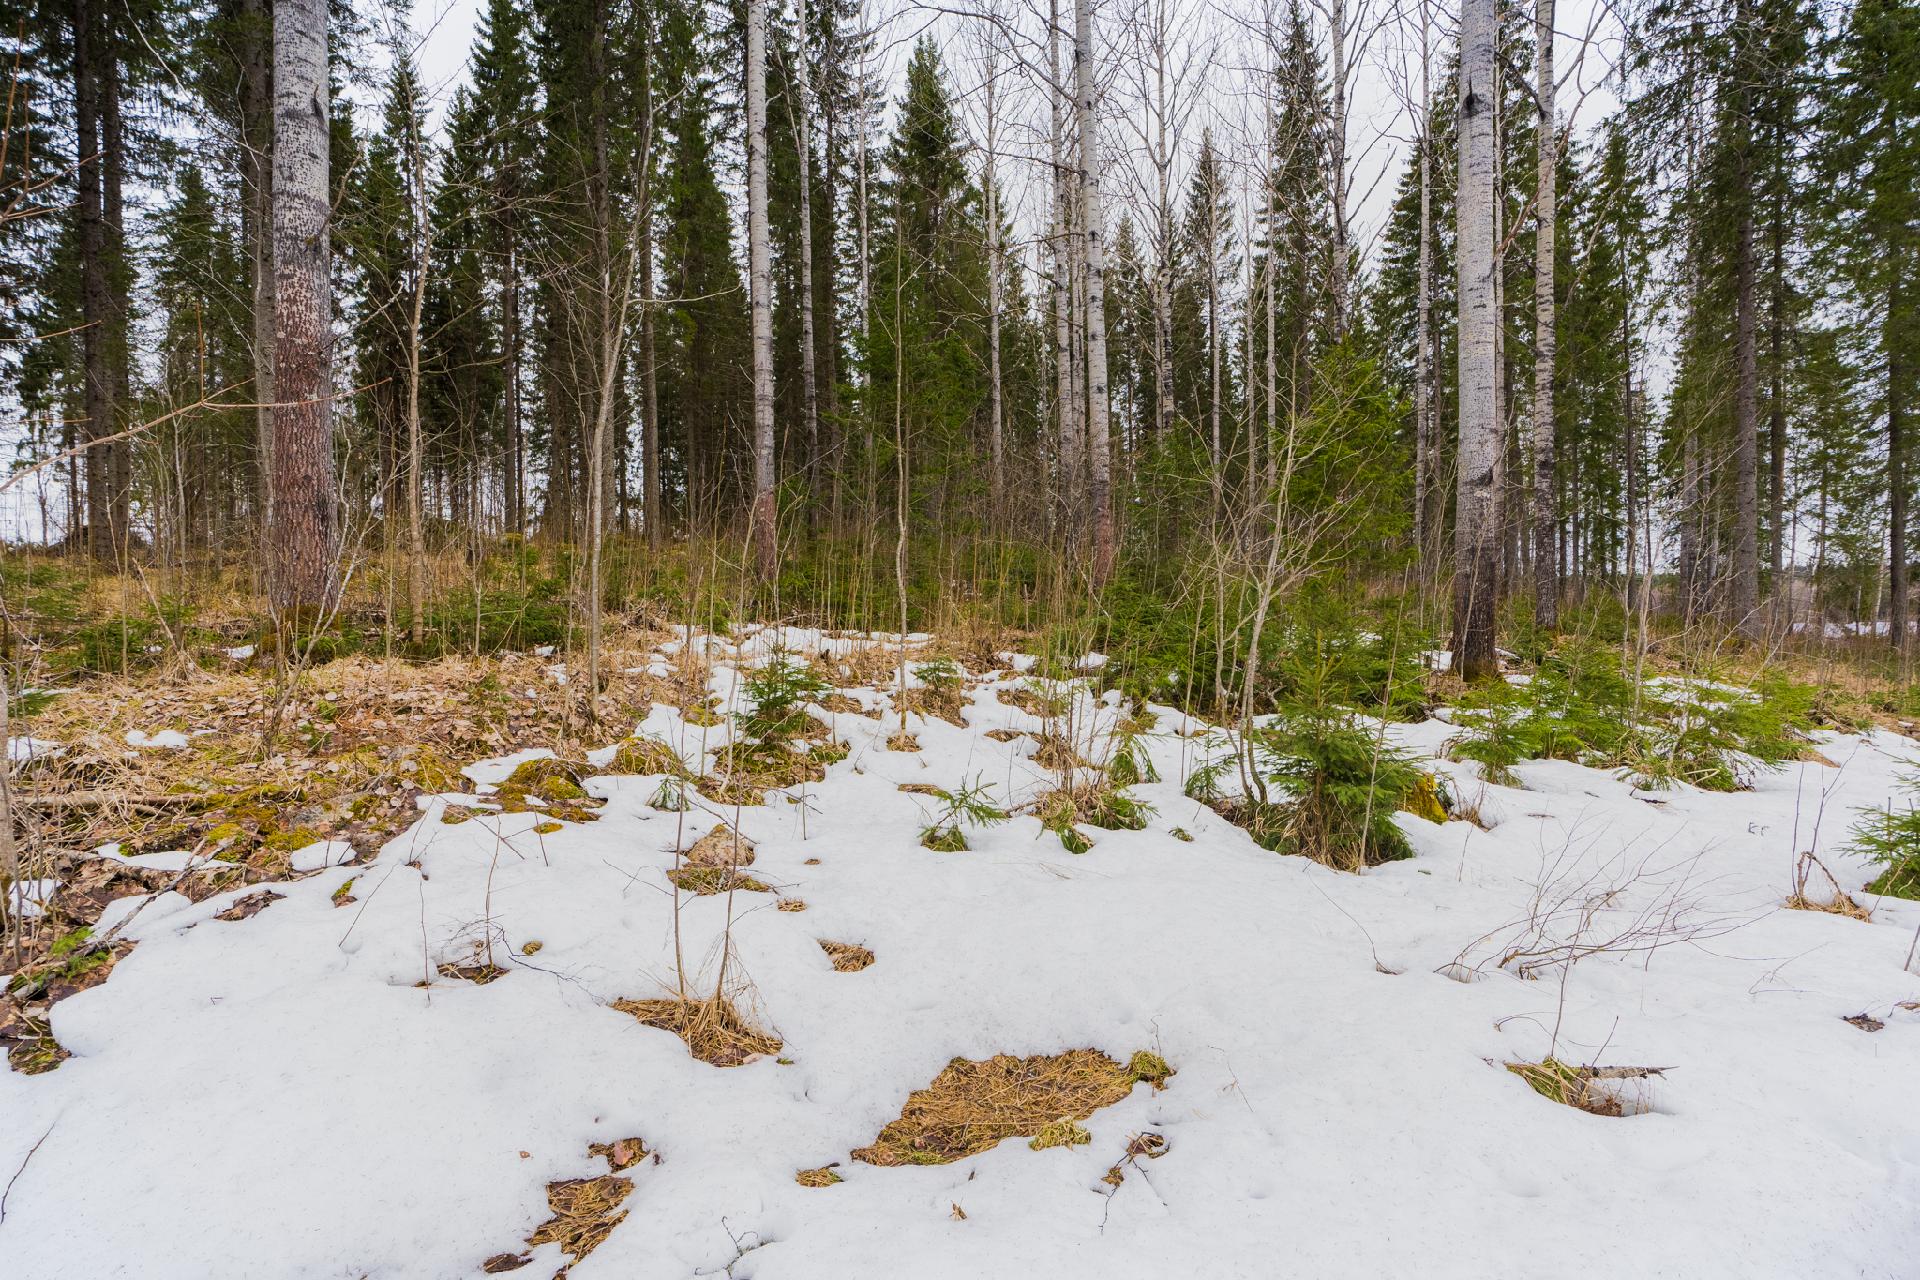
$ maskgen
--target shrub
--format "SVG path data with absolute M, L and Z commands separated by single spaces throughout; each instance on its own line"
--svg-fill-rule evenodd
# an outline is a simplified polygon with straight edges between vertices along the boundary
M 1920 808 L 1916 808 L 1913 798 L 1920 789 L 1920 777 L 1910 777 L 1904 782 L 1905 797 L 1899 802 L 1890 801 L 1884 808 L 1863 808 L 1852 832 L 1852 848 L 1886 868 L 1867 888 L 1868 892 L 1911 899 L 1920 900 Z
M 1252 749 L 1264 777 L 1288 797 L 1280 802 L 1248 797 L 1242 822 L 1263 846 L 1282 853 L 1303 855 L 1337 869 L 1353 870 L 1413 856 L 1413 849 L 1392 816 L 1420 796 L 1424 774 L 1406 755 L 1389 747 L 1348 713 L 1319 710 L 1296 714 L 1255 732 Z

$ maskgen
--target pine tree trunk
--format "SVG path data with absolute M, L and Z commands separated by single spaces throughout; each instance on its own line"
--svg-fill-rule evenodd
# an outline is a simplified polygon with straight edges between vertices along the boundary
M 1732 105 L 1734 131 L 1736 223 L 1735 264 L 1734 513 L 1729 604 L 1732 622 L 1742 633 L 1753 637 L 1760 627 L 1758 553 L 1758 471 L 1756 279 L 1751 108 L 1752 90 L 1745 71 L 1755 60 L 1750 52 L 1758 39 L 1750 4 L 1742 0 L 1737 9 L 1735 33 L 1740 45 L 1737 60 L 1742 69 Z
M 84 543 L 94 557 L 104 559 L 111 555 L 110 503 L 111 465 L 105 446 L 90 445 L 110 433 L 115 411 L 108 328 L 111 286 L 103 196 L 100 102 L 101 23 L 96 8 L 100 0 L 75 0 L 73 24 L 74 105 L 77 137 L 75 150 L 81 282 L 84 443 L 88 443 L 83 462 L 86 502 Z
M 333 577 L 334 509 L 331 425 L 330 283 L 328 274 L 329 152 L 326 0 L 276 0 L 274 28 L 275 145 L 273 155 L 275 312 L 273 447 L 274 465 L 270 549 L 273 564 L 271 597 L 284 622 L 325 605 Z
M 134 282 L 128 257 L 123 195 L 126 161 L 118 40 L 128 17 L 109 0 L 97 7 L 100 102 L 102 201 L 107 282 L 104 342 L 112 394 L 112 414 L 101 426 L 107 434 L 116 434 L 122 425 L 120 417 L 132 403 L 129 301 Z M 116 440 L 102 447 L 108 480 L 108 556 L 124 555 L 130 535 L 131 440 Z
M 1102 176 L 1093 61 L 1092 0 L 1075 0 L 1076 112 L 1079 126 L 1080 187 L 1083 227 L 1083 265 L 1086 291 L 1087 441 L 1090 463 L 1090 499 L 1093 540 L 1093 579 L 1096 585 L 1105 583 L 1111 575 L 1116 555 L 1115 520 L 1111 496 L 1111 464 L 1104 275 L 1104 233 L 1101 185 Z
M 1554 0 L 1535 0 L 1535 34 L 1537 49 L 1536 91 L 1540 115 L 1536 139 L 1538 162 L 1536 203 L 1534 403 L 1533 408 L 1533 475 L 1532 496 L 1534 609 L 1536 625 L 1550 635 L 1557 629 L 1560 592 L 1556 487 L 1554 375 L 1556 354 L 1555 243 L 1557 216 L 1557 160 L 1558 142 L 1554 76 Z
M 751 298 L 754 429 L 754 493 L 751 530 L 757 568 L 762 581 L 772 582 L 778 568 L 774 425 L 773 351 L 768 223 L 766 38 L 767 0 L 746 0 L 746 115 L 747 133 L 749 270 Z
M 1459 174 L 1457 200 L 1459 430 L 1453 634 L 1454 669 L 1469 681 L 1497 677 L 1498 666 L 1494 643 L 1494 595 L 1500 537 L 1497 496 L 1498 460 L 1504 441 L 1497 396 L 1495 269 L 1494 92 L 1495 0 L 1462 0 L 1460 34 Z

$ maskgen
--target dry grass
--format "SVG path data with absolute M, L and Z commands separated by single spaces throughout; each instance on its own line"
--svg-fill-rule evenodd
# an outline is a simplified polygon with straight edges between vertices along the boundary
M 816 700 L 816 704 L 823 709 L 836 714 L 850 714 L 870 718 L 879 718 L 880 712 L 869 708 L 856 699 L 847 694 L 837 691 L 825 695 Z
M 915 687 L 895 692 L 896 713 L 901 710 L 931 718 L 939 718 L 962 729 L 968 727 L 962 711 L 967 702 L 962 689 L 940 689 L 929 687 Z
M 619 1207 L 631 1193 L 633 1185 L 629 1179 L 608 1174 L 597 1177 L 549 1183 L 547 1190 L 548 1204 L 553 1216 L 538 1226 L 526 1242 L 531 1247 L 554 1241 L 575 1262 L 593 1252 L 624 1219 L 627 1213 Z
M 822 1188 L 845 1181 L 835 1171 L 834 1166 L 829 1165 L 817 1168 L 796 1171 L 795 1180 L 800 1186 L 811 1188 Z
M 1069 707 L 1069 700 L 1064 696 L 1046 693 L 1032 682 L 1010 688 L 1004 687 L 996 690 L 996 698 L 1004 704 L 1016 707 L 1040 718 L 1049 720 L 1064 716 Z
M 830 958 L 835 972 L 858 972 L 872 965 L 877 957 L 869 948 L 856 944 L 825 939 L 818 939 L 819 945 Z
M 1035 764 L 1051 771 L 1064 773 L 1074 769 L 1087 766 L 1087 762 L 1075 749 L 1072 743 L 1058 733 L 1047 732 L 1035 735 L 1036 747 L 1031 757 Z
M 645 1025 L 669 1031 L 683 1039 L 693 1057 L 718 1067 L 739 1066 L 759 1056 L 776 1054 L 782 1046 L 780 1039 L 751 1025 L 726 998 L 716 996 L 698 1000 L 667 998 L 613 1001 L 611 1008 L 630 1015 Z
M 1802 893 L 1795 893 L 1782 903 L 1787 909 L 1800 910 L 1836 915 L 1863 922 L 1870 922 L 1872 918 L 1871 910 L 1846 893 L 1836 891 L 1833 897 L 1824 902 L 1815 900 Z
M 709 896 L 735 891 L 769 893 L 774 891 L 770 885 L 728 867 L 696 866 L 685 866 L 666 872 L 670 882 L 681 891 L 703 896 Z
M 1157 1055 L 1140 1051 L 1125 1066 L 1095 1049 L 1078 1049 L 1059 1054 L 1021 1058 L 1002 1054 L 981 1062 L 955 1057 L 927 1088 L 911 1094 L 899 1118 L 882 1129 L 872 1145 L 851 1152 L 855 1159 L 881 1166 L 944 1164 L 987 1150 L 1009 1136 L 1028 1136 L 1036 1148 L 1085 1142 L 1085 1131 L 1076 1124 L 1101 1108 L 1122 1101 L 1141 1080 L 1162 1088 L 1172 1072 Z
M 661 775 L 676 777 L 685 777 L 688 771 L 682 758 L 670 745 L 658 739 L 644 736 L 636 736 L 620 744 L 609 763 L 597 771 L 604 774 L 628 776 Z
M 795 913 L 807 910 L 807 905 L 803 899 L 784 897 L 777 900 L 777 909 L 782 912 Z
M 889 751 L 904 753 L 910 753 L 919 752 L 921 748 L 916 736 L 909 732 L 897 731 L 886 740 L 886 746 Z
M 1523 1079 L 1540 1095 L 1556 1102 L 1595 1115 L 1615 1118 L 1638 1114 L 1646 1108 L 1623 1093 L 1619 1081 L 1647 1079 L 1663 1075 L 1664 1068 L 1574 1066 L 1550 1057 L 1538 1062 L 1507 1062 L 1506 1069 Z

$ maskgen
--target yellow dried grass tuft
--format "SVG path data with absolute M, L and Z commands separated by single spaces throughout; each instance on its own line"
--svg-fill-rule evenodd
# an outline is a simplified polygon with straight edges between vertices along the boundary
M 851 943 L 819 939 L 819 945 L 831 960 L 834 970 L 838 972 L 858 972 L 872 965 L 876 958 L 874 952 L 867 947 Z
M 1139 1053 L 1125 1066 L 1095 1049 L 1078 1049 L 1059 1054 L 1018 1057 L 1002 1054 L 983 1061 L 954 1058 L 929 1086 L 910 1095 L 900 1117 L 883 1128 L 872 1145 L 851 1152 L 855 1159 L 881 1166 L 944 1164 L 987 1150 L 1008 1137 L 1028 1136 L 1038 1148 L 1084 1142 L 1086 1132 L 1077 1125 L 1099 1109 L 1121 1101 L 1142 1081 L 1162 1085 L 1172 1072 L 1156 1054 Z
M 645 1025 L 672 1032 L 686 1043 L 691 1054 L 697 1059 L 719 1067 L 739 1066 L 759 1056 L 776 1054 L 783 1045 L 780 1039 L 751 1025 L 729 1001 L 719 995 L 698 1000 L 671 998 L 614 1001 L 611 1007 L 629 1015 Z

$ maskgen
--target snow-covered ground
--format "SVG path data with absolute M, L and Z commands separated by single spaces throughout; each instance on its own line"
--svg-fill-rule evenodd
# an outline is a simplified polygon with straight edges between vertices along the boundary
M 56 1004 L 51 1025 L 73 1058 L 40 1077 L 0 1072 L 0 1275 L 11 1277 L 471 1277 L 547 1218 L 546 1183 L 606 1172 L 587 1145 L 639 1135 L 660 1160 L 636 1166 L 625 1219 L 572 1278 L 729 1276 L 759 1280 L 970 1277 L 1912 1277 L 1920 1274 L 1920 1018 L 1920 975 L 1905 970 L 1920 904 L 1862 896 L 1873 921 L 1784 909 L 1796 850 L 1813 847 L 1855 895 L 1872 872 L 1841 849 L 1856 806 L 1883 802 L 1920 746 L 1896 735 L 1826 738 L 1827 758 L 1763 778 L 1751 794 L 1645 793 L 1608 774 L 1560 762 L 1520 766 L 1525 789 L 1485 787 L 1479 826 L 1399 816 L 1419 855 L 1356 877 L 1271 853 L 1182 793 L 1181 780 L 1210 749 L 1165 708 L 1147 745 L 1163 781 L 1133 788 L 1159 810 L 1146 831 L 1103 831 L 1076 857 L 1028 816 L 968 833 L 970 852 L 932 853 L 917 842 L 934 802 L 899 785 L 986 782 L 1009 805 L 1052 785 L 1028 738 L 998 741 L 988 731 L 1040 727 L 986 683 L 971 687 L 967 729 L 914 716 L 919 753 L 887 750 L 897 719 L 828 716 L 850 753 L 819 782 L 737 814 L 771 892 L 682 899 L 677 936 L 689 970 L 711 981 L 726 923 L 755 1016 L 785 1047 L 737 1069 L 714 1068 L 608 1003 L 669 994 L 675 975 L 674 854 L 736 811 L 657 811 L 658 777 L 596 778 L 600 820 L 538 835 L 533 811 L 443 824 L 441 799 L 374 858 L 274 887 L 285 896 L 246 920 L 212 919 L 248 890 L 142 912 L 126 929 L 139 943 L 103 984 Z M 1033 1055 L 1091 1046 L 1119 1059 L 1152 1048 L 1178 1072 L 1086 1120 L 1091 1144 L 1035 1151 L 1019 1138 L 952 1165 L 880 1168 L 849 1159 L 955 1056 Z M 1500 1064 L 1549 1054 L 1570 1062 L 1667 1068 L 1635 1088 L 1641 1115 L 1601 1118 L 1547 1101 Z M 1625 934 L 1651 945 L 1520 978 L 1500 957 Z M 646 723 L 693 761 L 723 738 L 659 707 Z M 488 939 L 506 977 L 480 986 L 436 973 Z M 1167 1153 L 1103 1184 L 1132 1135 L 1163 1135 Z M 819 939 L 865 944 L 878 959 L 861 973 L 836 973 Z M 1438 720 L 1391 730 L 1402 745 L 1435 756 L 1453 729 Z M 1437 762 L 1464 798 L 1482 793 L 1471 766 Z M 550 1277 L 566 1259 L 549 1243 L 519 1275 Z M 804 1188 L 794 1173 L 836 1162 L 842 1184 Z M 729 698 L 739 681 L 722 665 L 711 687 Z M 1886 1025 L 1869 1033 L 1842 1019 L 1865 1012 Z

